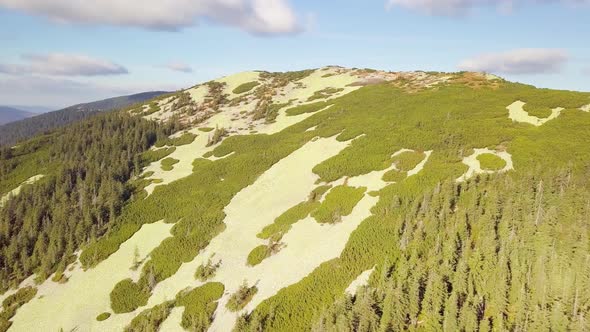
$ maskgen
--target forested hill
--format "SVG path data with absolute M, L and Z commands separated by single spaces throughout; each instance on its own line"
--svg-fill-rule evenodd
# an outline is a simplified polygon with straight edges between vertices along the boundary
M 0 331 L 74 330 L 85 331 L 448 331 L 586 331 L 590 329 L 590 153 L 590 93 L 535 88 L 481 73 L 394 72 L 329 67 L 288 73 L 245 72 L 201 84 L 124 109 L 97 115 L 0 151 L 0 300 Z
M 162 91 L 155 91 L 111 98 L 93 102 L 74 105 L 63 109 L 34 116 L 24 119 L 15 119 L 16 122 L 0 125 L 0 146 L 5 145 L 13 145 L 20 141 L 51 130 L 61 127 L 70 123 L 76 122 L 91 116 L 97 112 L 102 111 L 107 111 L 129 106 L 129 105 L 151 99 L 157 96 L 167 93 Z
M 35 115 L 34 113 L 18 109 L 11 107 L 4 106 L 0 106 L 0 125 L 16 121 L 30 117 Z

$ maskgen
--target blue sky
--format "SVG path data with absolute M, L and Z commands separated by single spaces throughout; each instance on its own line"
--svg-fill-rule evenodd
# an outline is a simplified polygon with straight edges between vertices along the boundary
M 489 71 L 512 80 L 550 88 L 590 91 L 590 48 L 586 39 L 590 36 L 590 0 L 378 0 L 374 1 L 212 0 L 129 0 L 124 2 L 113 0 L 73 4 L 71 0 L 0 0 L 0 105 L 41 105 L 55 108 L 112 96 L 157 89 L 174 90 L 239 71 L 256 69 L 274 71 L 296 70 L 329 65 L 364 67 L 394 71 L 419 70 L 456 71 L 460 69 Z

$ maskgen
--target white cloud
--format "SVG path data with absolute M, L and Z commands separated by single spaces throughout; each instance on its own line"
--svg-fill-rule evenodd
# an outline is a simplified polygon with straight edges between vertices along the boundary
M 390 9 L 394 7 L 400 7 L 416 11 L 430 15 L 455 16 L 465 15 L 475 8 L 480 7 L 495 7 L 499 12 L 508 13 L 512 11 L 513 7 L 523 4 L 532 3 L 543 3 L 556 2 L 573 5 L 590 4 L 590 0 L 387 0 L 386 5 L 386 9 Z
M 458 66 L 460 70 L 471 71 L 480 71 L 493 73 L 512 74 L 529 74 L 552 73 L 559 72 L 568 59 L 568 55 L 565 51 L 558 49 L 519 49 L 500 53 L 493 53 L 480 55 L 462 62 Z
M 183 62 L 171 62 L 167 64 L 162 67 L 175 71 L 186 73 L 192 73 L 193 71 L 192 67 L 188 64 Z
M 35 74 L 63 76 L 99 76 L 110 75 L 127 74 L 128 70 L 122 66 L 106 60 L 89 57 L 84 55 L 70 54 L 53 53 L 51 54 L 31 54 L 22 56 L 23 63 L 13 64 L 0 64 L 0 73 L 16 75 Z
M 76 1 L 68 0 L 0 0 L 0 6 L 33 14 L 40 15 L 59 22 L 107 25 L 130 26 L 158 30 L 175 30 L 196 25 L 205 20 L 211 21 L 240 28 L 253 34 L 284 34 L 297 32 L 300 28 L 295 14 L 287 0 L 124 0 Z

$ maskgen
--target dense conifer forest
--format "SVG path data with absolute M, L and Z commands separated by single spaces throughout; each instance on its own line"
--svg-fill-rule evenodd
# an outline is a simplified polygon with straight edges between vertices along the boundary
M 38 280 L 42 280 L 54 272 L 58 272 L 57 279 L 74 257 L 74 253 L 82 245 L 98 238 L 110 228 L 125 202 L 132 197 L 134 188 L 127 181 L 138 172 L 141 163 L 140 154 L 154 144 L 159 137 L 171 133 L 156 123 L 118 113 L 107 113 L 70 126 L 64 129 L 24 144 L 16 149 L 4 148 L 0 153 L 1 166 L 0 175 L 3 184 L 8 182 L 18 174 L 28 174 L 44 172 L 46 176 L 34 185 L 25 186 L 19 195 L 7 201 L 5 206 L 0 209 L 0 290 L 5 290 L 16 285 L 30 275 L 36 272 Z

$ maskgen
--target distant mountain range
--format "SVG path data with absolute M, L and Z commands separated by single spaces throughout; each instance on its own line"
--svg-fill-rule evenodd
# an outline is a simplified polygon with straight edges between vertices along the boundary
M 37 115 L 36 113 L 31 112 L 7 106 L 0 106 L 0 125 L 24 119 Z
M 34 113 L 9 107 L 0 107 L 0 146 L 13 144 L 41 133 L 43 133 L 86 118 L 98 112 L 112 110 L 125 107 L 133 104 L 145 101 L 166 93 L 165 91 L 151 91 L 130 95 L 110 98 L 98 101 L 74 105 L 60 110 L 45 113 L 37 115 Z
M 48 112 L 56 110 L 62 108 L 60 107 L 41 106 L 39 105 L 24 105 L 6 104 L 4 105 L 0 105 L 1 106 L 3 106 L 17 109 L 29 112 L 36 114 L 39 114 Z

